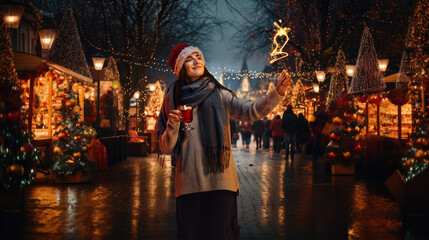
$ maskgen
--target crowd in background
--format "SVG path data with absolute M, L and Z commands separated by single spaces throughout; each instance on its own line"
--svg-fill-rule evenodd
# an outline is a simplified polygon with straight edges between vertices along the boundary
M 302 113 L 295 114 L 290 104 L 282 115 L 284 116 L 277 115 L 272 119 L 266 117 L 262 120 L 258 120 L 254 122 L 244 121 L 240 122 L 234 119 L 230 119 L 231 138 L 232 146 L 237 148 L 237 142 L 241 138 L 242 144 L 244 149 L 249 149 L 251 142 L 252 135 L 257 151 L 262 150 L 271 151 L 275 154 L 280 154 L 284 148 L 285 159 L 294 159 L 296 151 L 303 154 L 312 154 L 315 159 L 319 156 L 323 156 L 325 147 L 329 140 L 328 136 L 323 136 L 322 131 L 328 119 L 328 115 L 325 108 L 322 106 L 317 109 L 309 121 L 305 117 Z

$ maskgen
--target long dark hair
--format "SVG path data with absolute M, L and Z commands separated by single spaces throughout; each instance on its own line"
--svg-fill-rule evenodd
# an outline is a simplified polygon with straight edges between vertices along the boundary
M 181 70 L 179 78 L 176 82 L 174 92 L 174 108 L 177 109 L 177 108 L 180 104 L 181 92 L 182 88 L 185 84 L 186 71 L 184 67 Z M 230 92 L 235 96 L 237 95 L 234 92 L 229 89 L 225 87 L 217 81 L 213 75 L 209 72 L 205 66 L 204 67 L 204 72 L 202 76 L 199 78 L 207 77 L 214 83 L 216 87 L 222 89 L 226 90 Z

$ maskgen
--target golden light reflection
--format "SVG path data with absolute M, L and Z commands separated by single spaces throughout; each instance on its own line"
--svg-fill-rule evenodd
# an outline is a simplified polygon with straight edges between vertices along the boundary
M 285 199 L 284 183 L 285 173 L 286 163 L 285 161 L 281 161 L 280 170 L 278 173 L 278 177 L 279 181 L 278 185 L 279 189 L 278 188 L 279 194 L 279 199 L 280 204 L 278 208 L 278 223 L 280 226 L 285 225 L 285 205 L 283 200 Z
M 261 207 L 261 224 L 265 224 L 264 225 L 268 224 L 268 219 L 269 215 L 268 210 L 268 203 L 270 196 L 271 193 L 267 183 L 269 183 L 270 174 L 270 170 L 266 162 L 264 161 L 261 166 L 261 178 L 262 182 L 261 185 L 262 189 L 261 194 L 261 198 L 262 202 Z
M 283 49 L 289 40 L 289 38 L 288 33 L 291 29 L 287 27 L 282 27 L 276 22 L 274 22 L 274 25 L 278 28 L 275 35 L 273 39 L 273 49 L 270 54 L 271 58 L 272 59 L 268 62 L 271 64 L 283 58 L 288 56 L 288 53 L 284 52 L 283 53 Z M 283 44 L 279 44 L 277 38 L 282 37 L 286 37 L 286 39 L 284 43 Z M 282 23 L 281 18 L 279 21 L 280 25 Z
M 109 234 L 106 231 L 111 227 L 106 227 L 106 223 L 110 221 L 108 212 L 106 211 L 107 207 L 107 200 L 112 196 L 108 189 L 103 186 L 98 186 L 91 195 L 90 201 L 92 201 L 91 206 L 94 206 L 93 211 L 94 211 L 90 216 L 91 219 L 90 222 L 92 226 L 94 235 L 93 238 L 96 239 L 102 239 L 101 235 L 105 235 Z
M 62 218 L 62 209 L 58 208 L 60 201 L 60 192 L 57 188 L 51 187 L 41 187 L 39 188 L 33 188 L 29 193 L 28 198 L 37 203 L 41 212 L 31 221 L 34 222 L 33 227 L 35 232 L 46 233 L 51 232 L 51 229 L 60 229 L 64 228 L 63 221 L 58 221 L 58 219 Z
M 139 212 L 141 198 L 140 200 L 140 177 L 141 179 L 140 172 L 140 168 L 134 168 L 134 172 L 133 191 L 133 206 L 131 220 L 131 235 L 137 238 L 138 234 L 138 227 L 139 223 L 138 218 L 140 211 Z

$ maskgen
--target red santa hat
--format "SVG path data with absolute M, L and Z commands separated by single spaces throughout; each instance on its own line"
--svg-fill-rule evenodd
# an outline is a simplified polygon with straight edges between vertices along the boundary
M 201 57 L 204 65 L 205 63 L 204 57 L 201 51 L 198 47 L 192 46 L 187 44 L 179 43 L 172 50 L 169 56 L 168 60 L 168 64 L 175 74 L 177 78 L 179 78 L 181 70 L 187 57 L 196 51 Z

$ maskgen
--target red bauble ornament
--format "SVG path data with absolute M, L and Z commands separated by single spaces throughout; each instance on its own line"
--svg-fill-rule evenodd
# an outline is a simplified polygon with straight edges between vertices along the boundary
M 333 152 L 330 152 L 329 155 L 330 158 L 335 158 L 336 156 L 337 155 Z
M 24 143 L 23 148 L 24 146 L 24 150 L 26 154 L 26 155 L 30 156 L 32 155 L 34 150 L 32 146 L 28 143 Z
M 64 132 L 62 132 L 58 134 L 58 138 L 62 140 L 66 140 L 67 138 L 67 134 Z
M 357 144 L 354 149 L 356 152 L 360 151 L 362 148 L 360 144 Z
M 22 115 L 20 110 L 17 111 L 8 113 L 8 116 L 7 117 L 10 122 L 15 125 L 17 125 L 21 123 L 22 119 Z

